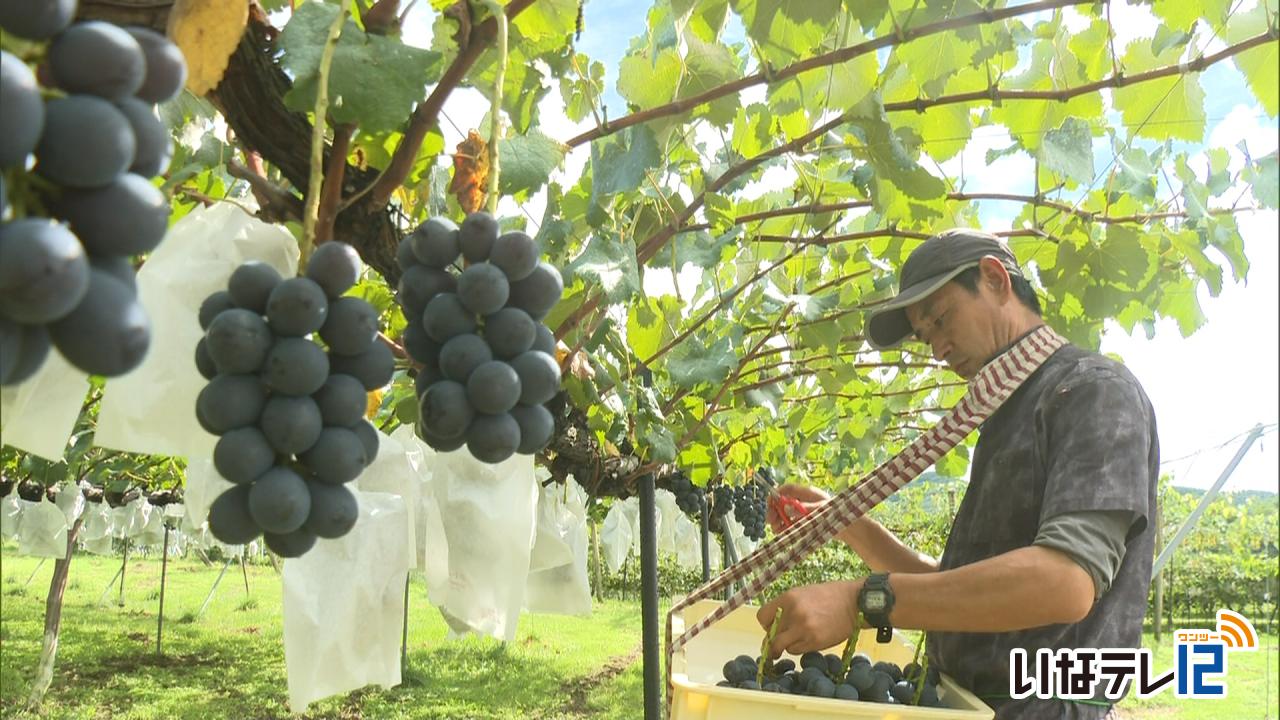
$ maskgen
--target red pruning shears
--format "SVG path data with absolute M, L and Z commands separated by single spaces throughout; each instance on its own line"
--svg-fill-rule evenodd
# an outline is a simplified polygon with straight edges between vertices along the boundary
M 768 500 L 769 505 L 781 523 L 783 530 L 787 529 L 810 512 L 808 507 L 798 499 L 789 496 L 785 496 L 775 491 L 771 491 Z

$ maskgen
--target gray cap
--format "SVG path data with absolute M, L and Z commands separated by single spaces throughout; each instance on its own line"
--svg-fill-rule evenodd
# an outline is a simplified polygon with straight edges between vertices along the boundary
M 900 274 L 898 295 L 871 311 L 867 324 L 867 339 L 874 349 L 887 349 L 897 345 L 914 332 L 906 316 L 905 308 L 927 297 L 964 270 L 977 265 L 982 258 L 992 256 L 1003 264 L 1011 275 L 1022 276 L 1015 257 L 1004 242 L 992 234 L 973 229 L 957 228 L 942 232 L 928 239 L 913 251 L 904 264 Z

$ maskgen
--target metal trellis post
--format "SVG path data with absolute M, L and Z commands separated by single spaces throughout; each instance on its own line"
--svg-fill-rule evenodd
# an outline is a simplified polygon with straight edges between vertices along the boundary
M 1264 430 L 1264 426 L 1259 424 L 1251 429 L 1241 446 L 1210 489 L 1205 493 L 1197 506 L 1179 528 L 1167 546 L 1163 548 L 1153 564 L 1152 577 L 1154 578 L 1168 562 L 1177 548 L 1197 523 L 1209 505 L 1216 497 L 1220 489 L 1236 468 L 1247 452 Z
M 655 478 L 652 473 L 647 473 L 639 478 L 641 582 L 642 592 L 643 675 L 644 679 L 644 720 L 661 720 L 662 695 L 660 665 L 661 651 L 659 635 L 656 530 Z

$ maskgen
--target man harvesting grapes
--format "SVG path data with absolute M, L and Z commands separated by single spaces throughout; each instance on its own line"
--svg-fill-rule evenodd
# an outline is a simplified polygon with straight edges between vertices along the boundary
M 968 486 L 939 560 L 911 549 L 875 520 L 863 516 L 839 535 L 874 571 L 866 578 L 793 588 L 759 610 L 759 620 L 767 628 L 780 607 L 785 611 L 771 650 L 796 654 L 831 647 L 848 637 L 859 612 L 864 626 L 926 629 L 928 662 L 996 708 L 998 720 L 1041 718 L 1106 718 L 1112 704 L 1099 693 L 1094 699 L 1009 698 L 1010 650 L 1025 649 L 1032 659 L 1038 649 L 1139 647 L 1151 573 L 1159 455 L 1154 412 L 1140 384 L 1120 363 L 1068 344 L 1054 353 L 980 428 Z M 971 230 L 950 230 L 923 242 L 902 266 L 899 295 L 872 310 L 866 327 L 869 342 L 885 350 L 912 338 L 929 346 L 933 355 L 965 379 L 1043 323 L 1038 299 L 1009 249 L 993 235 Z M 779 491 L 812 506 L 828 499 L 822 491 L 790 484 Z M 769 520 L 777 532 L 779 520 L 771 510 Z

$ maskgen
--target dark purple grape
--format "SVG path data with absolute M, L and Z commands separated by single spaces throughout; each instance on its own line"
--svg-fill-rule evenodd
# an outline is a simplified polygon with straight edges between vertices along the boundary
M 547 262 L 540 262 L 528 276 L 511 284 L 508 304 L 526 311 L 536 320 L 542 320 L 559 301 L 563 292 L 563 280 L 558 270 Z
M 0 385 L 16 385 L 28 379 L 42 367 L 51 345 L 47 331 L 42 325 L 23 325 L 0 316 Z
M 209 295 L 202 303 L 198 312 L 198 318 L 200 326 L 203 330 L 207 330 L 214 318 L 224 310 L 232 309 L 236 307 L 229 293 L 223 290 L 219 290 Z
M 275 287 L 268 297 L 266 312 L 268 324 L 276 336 L 287 336 L 300 337 L 319 330 L 326 322 L 329 306 L 324 290 L 316 282 L 304 277 L 297 277 L 284 280 Z
M 306 481 L 294 471 L 278 465 L 257 478 L 250 487 L 248 498 L 249 512 L 255 523 L 265 531 L 280 534 L 289 533 L 301 527 L 310 513 L 311 500 Z
M 306 276 L 320 285 L 329 299 L 336 299 L 357 283 L 362 267 L 362 262 L 356 250 L 349 244 L 331 240 L 318 246 L 307 263 Z
M 263 532 L 263 540 L 268 549 L 283 558 L 299 558 L 314 547 L 318 537 L 312 532 L 304 528 L 299 528 L 289 533 L 282 533 Z
M 440 438 L 433 435 L 423 426 L 419 424 L 418 429 L 418 436 L 432 448 L 438 452 L 445 453 L 455 451 L 462 447 L 466 444 L 466 434 L 464 433 L 455 438 Z
M 90 266 L 82 246 L 74 234 L 63 225 L 44 218 L 27 218 L 0 224 L 0 313 L 15 321 L 27 324 L 48 323 L 65 316 L 78 306 L 90 289 Z
M 456 336 L 444 344 L 440 352 L 439 367 L 444 376 L 459 383 L 465 384 L 473 371 L 482 364 L 493 360 L 493 355 L 488 344 L 479 336 L 469 333 Z
M 489 262 L 502 270 L 511 283 L 523 279 L 533 272 L 539 263 L 540 249 L 537 243 L 526 233 L 519 231 L 513 231 L 499 235 L 492 245 L 489 256 Z
M 228 281 L 228 291 L 236 306 L 265 315 L 266 306 L 271 292 L 282 279 L 279 273 L 272 265 L 259 261 L 248 261 L 237 267 L 232 273 Z
M 250 513 L 249 504 L 250 485 L 238 485 L 223 492 L 210 506 L 208 517 L 209 530 L 219 541 L 231 545 L 240 545 L 248 543 L 260 534 L 261 530 Z
M 464 258 L 471 263 L 483 262 L 489 259 L 490 251 L 499 233 L 499 224 L 492 214 L 485 211 L 477 211 L 468 215 L 464 220 L 459 230 L 458 240 L 460 249 Z
M 253 311 L 240 308 L 234 308 L 218 313 L 210 323 L 205 337 L 208 351 L 220 373 L 229 374 L 244 374 L 257 372 L 265 362 L 273 343 L 272 333 L 262 317 Z
M 435 366 L 438 362 L 439 353 L 442 345 L 434 340 L 427 334 L 420 321 L 414 321 L 407 324 L 400 341 L 407 353 L 417 362 L 430 366 Z
M 146 71 L 146 58 L 137 40 L 122 28 L 104 21 L 84 21 L 73 25 L 53 39 L 48 48 L 47 56 L 52 76 L 57 86 L 71 94 L 96 95 L 115 100 L 131 96 L 141 87 Z
M 293 455 L 303 452 L 313 446 L 320 436 L 323 426 L 320 409 L 311 397 L 295 397 L 284 395 L 274 395 L 267 400 L 259 420 L 259 426 L 266 440 L 275 451 L 282 455 Z
M 497 266 L 487 263 L 477 263 L 465 269 L 458 279 L 457 296 L 463 306 L 474 314 L 487 315 L 497 312 L 506 304 L 509 294 L 509 286 L 507 278 Z
M 309 449 L 298 457 L 312 472 L 318 481 L 333 484 L 342 484 L 355 479 L 369 462 L 364 444 L 360 439 L 356 432 L 347 428 L 325 427 L 321 433 L 319 440 Z
M 168 130 L 157 115 L 153 107 L 140 100 L 131 97 L 117 100 L 116 105 L 129 121 L 135 137 L 136 147 L 134 159 L 129 169 L 133 173 L 148 178 L 160 175 L 168 168 L 173 152 L 173 143 Z
M 304 528 L 319 537 L 332 539 L 344 536 L 354 527 L 359 515 L 359 506 L 355 496 L 347 487 L 312 481 L 308 483 L 311 496 L 311 510 Z
M 65 191 L 53 206 L 56 214 L 67 221 L 88 252 L 95 255 L 115 255 L 126 256 L 150 252 L 161 242 L 167 230 L 170 208 L 168 200 L 161 191 L 144 178 L 132 173 L 125 173 L 101 187 Z
M 457 295 L 450 293 L 442 293 L 433 297 L 424 310 L 422 316 L 422 324 L 428 335 L 437 342 L 443 343 L 458 335 L 476 331 L 476 316 L 462 304 Z
M 559 366 L 553 357 L 542 352 L 530 351 L 510 360 L 510 366 L 519 378 L 521 391 L 519 402 L 526 405 L 538 405 L 549 401 L 560 388 L 560 373 Z
M 372 463 L 376 457 L 380 442 L 377 430 L 373 424 L 366 419 L 362 418 L 349 428 L 359 439 L 364 449 L 366 460 L 366 464 Z
M 512 358 L 531 349 L 536 338 L 537 324 L 522 310 L 508 306 L 486 317 L 482 336 L 492 349 L 494 356 L 504 360 Z
M 51 100 L 46 105 L 45 126 L 35 152 L 37 159 L 36 172 L 57 184 L 72 188 L 92 188 L 107 185 L 127 171 L 135 156 L 136 144 L 132 129 L 126 116 L 107 100 L 87 95 L 72 95 Z
M 399 242 L 397 250 L 397 264 L 403 272 L 419 264 L 413 252 L 413 244 L 411 235 L 405 235 Z
M 423 432 L 444 440 L 456 439 L 463 436 L 475 416 L 475 412 L 468 400 L 465 386 L 453 381 L 443 380 L 429 386 L 420 398 L 420 423 L 423 427 Z
M 13 35 L 31 40 L 44 40 L 52 37 L 65 29 L 71 22 L 75 14 L 78 0 L 3 0 L 0 4 L 0 28 Z
M 238 428 L 257 425 L 268 395 L 256 375 L 219 375 L 212 379 L 198 394 L 196 402 L 197 418 L 210 434 L 221 435 Z
M 521 382 L 515 369 L 504 361 L 490 361 L 479 366 L 472 372 L 466 384 L 468 402 L 477 412 L 492 415 L 501 415 L 506 413 L 517 404 L 521 396 Z
M 326 381 L 330 371 L 330 359 L 320 347 L 306 338 L 287 337 L 278 339 L 271 347 L 263 366 L 263 380 L 268 387 L 278 393 L 295 396 L 308 396 L 318 390 Z
M 457 278 L 444 270 L 417 265 L 412 265 L 403 273 L 398 284 L 397 301 L 401 305 L 406 319 L 419 318 L 427 305 L 438 293 L 453 293 L 457 286 Z
M 149 103 L 156 104 L 165 102 L 174 98 L 180 93 L 186 81 L 188 71 L 184 56 L 179 48 L 165 36 L 148 28 L 138 27 L 128 27 L 124 29 L 138 42 L 144 54 L 146 67 L 144 80 L 136 92 L 136 96 Z
M 218 373 L 217 367 L 207 349 L 207 343 L 204 337 L 201 337 L 196 346 L 195 355 L 195 362 L 198 372 L 206 379 L 212 380 Z
M 391 379 L 394 373 L 395 365 L 394 355 L 384 343 L 375 342 L 364 352 L 358 355 L 350 356 L 333 353 L 329 356 L 331 373 L 336 374 L 348 374 L 360 381 L 367 390 L 374 390 L 385 386 Z
M 517 405 L 509 413 L 516 422 L 520 430 L 520 442 L 517 448 L 517 453 L 529 455 L 544 449 L 554 434 L 554 420 L 550 412 L 544 407 L 540 405 L 529 406 Z
M 546 326 L 537 322 L 535 339 L 531 348 L 532 350 L 542 352 L 554 357 L 556 349 L 556 340 L 552 331 Z
M 443 373 L 436 368 L 429 365 L 419 370 L 414 378 L 415 396 L 420 400 L 422 396 L 430 385 L 445 379 Z
M 468 450 L 476 459 L 486 463 L 494 464 L 502 462 L 515 453 L 520 443 L 520 428 L 512 416 L 506 413 L 492 415 L 478 414 L 472 422 L 466 433 Z
M 421 225 L 410 235 L 413 252 L 420 264 L 433 268 L 443 268 L 456 260 L 459 254 L 458 237 L 458 228 L 454 223 L 446 218 L 438 217 L 429 219 Z
M 0 105 L 0 168 L 23 165 L 28 155 L 35 150 L 44 126 L 45 107 L 35 76 L 21 60 L 7 52 L 0 51 L 0 96 L 4 97 Z
M 368 351 L 376 341 L 379 328 L 377 311 L 365 300 L 355 297 L 339 297 L 329 304 L 328 316 L 319 332 L 320 336 L 329 347 L 332 352 L 343 355 L 358 355 Z
M 313 394 L 312 399 L 317 403 L 324 426 L 351 427 L 364 416 L 367 405 L 367 393 L 361 382 L 350 375 L 340 374 L 330 374 L 323 386 Z
M 151 332 L 149 319 L 131 289 L 110 275 L 97 270 L 90 270 L 89 290 L 74 310 L 48 326 L 50 337 L 62 356 L 73 365 L 89 374 L 113 377 L 122 375 L 136 368 L 144 359 L 150 344 Z
M 257 427 L 249 426 L 232 430 L 221 436 L 215 446 L 213 456 L 214 466 L 222 477 L 231 482 L 239 484 L 248 484 L 275 465 L 276 454 L 263 433 Z

